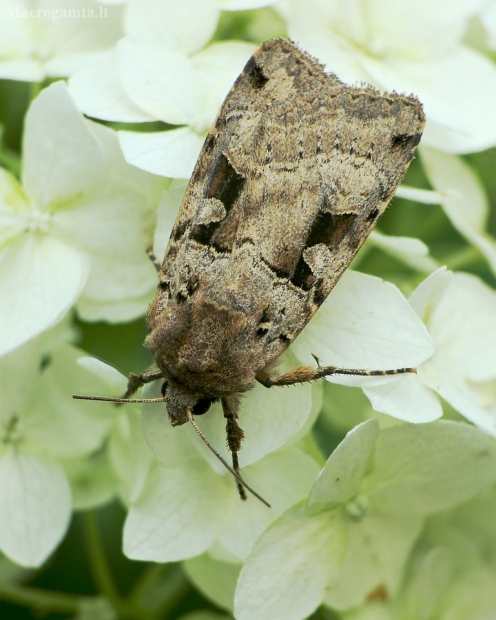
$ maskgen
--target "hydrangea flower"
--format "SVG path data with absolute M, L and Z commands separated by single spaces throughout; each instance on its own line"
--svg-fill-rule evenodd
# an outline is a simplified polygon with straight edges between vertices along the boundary
M 487 223 L 490 213 L 490 206 L 481 184 L 472 170 L 461 158 L 434 150 L 427 147 L 421 147 L 421 158 L 423 167 L 431 183 L 436 190 L 436 196 L 432 201 L 441 205 L 444 211 L 457 231 L 484 255 L 494 273 L 496 273 L 496 240 L 487 233 Z
M 426 425 L 402 425 L 379 431 L 377 421 L 370 420 L 352 430 L 329 458 L 310 493 L 307 505 L 301 502 L 286 512 L 265 531 L 255 544 L 240 573 L 235 596 L 235 617 L 239 620 L 263 620 L 283 615 L 287 620 L 302 620 L 324 602 L 336 609 L 344 610 L 359 605 L 380 586 L 391 597 L 398 591 L 408 555 L 420 533 L 425 517 L 454 507 L 490 487 L 496 481 L 496 444 L 477 429 L 462 423 L 441 421 Z
M 412 307 L 424 321 L 434 342 L 435 354 L 421 366 L 418 373 L 425 390 L 431 390 L 439 395 L 461 414 L 489 434 L 496 438 L 496 359 L 494 352 L 496 348 L 496 292 L 473 276 L 460 273 L 454 274 L 441 269 L 429 276 L 414 292 L 409 299 Z
M 63 464 L 88 455 L 100 447 L 110 428 L 113 411 L 99 403 L 90 411 L 85 403 L 71 400 L 71 389 L 73 384 L 87 385 L 89 379 L 95 389 L 104 387 L 94 376 L 76 367 L 76 360 L 82 353 L 69 345 L 63 344 L 54 348 L 38 338 L 0 358 L 0 489 L 0 550 L 21 566 L 38 566 L 43 563 L 63 537 L 69 524 L 72 509 L 71 488 Z
M 58 82 L 43 91 L 33 103 L 26 117 L 23 147 L 22 187 L 7 171 L 0 170 L 0 354 L 11 350 L 59 321 L 77 301 L 80 315 L 91 320 L 127 321 L 142 314 L 156 285 L 156 274 L 145 252 L 152 232 L 154 209 L 163 187 L 163 181 L 125 164 L 113 131 L 85 120 L 73 104 L 63 83 Z
M 398 289 L 393 285 L 377 278 L 349 270 L 343 276 L 315 316 L 291 346 L 292 351 L 302 363 L 311 364 L 311 354 L 317 355 L 323 365 L 333 365 L 345 368 L 359 368 L 373 370 L 382 370 L 421 366 L 435 353 L 432 340 L 423 324 Z M 361 387 L 370 400 L 375 410 L 412 422 L 428 422 L 440 417 L 442 412 L 437 399 L 424 388 L 418 375 L 409 373 L 387 377 L 350 377 L 337 374 L 325 378 L 330 382 Z
M 463 153 L 485 149 L 496 144 L 496 111 L 493 103 L 496 97 L 496 69 L 493 63 L 481 53 L 465 43 L 464 38 L 470 19 L 478 14 L 487 3 L 482 0 L 460 0 L 455 6 L 451 3 L 420 1 L 413 4 L 407 0 L 369 0 L 360 3 L 343 0 L 287 0 L 281 4 L 282 13 L 287 19 L 289 36 L 315 55 L 344 80 L 351 83 L 362 82 L 372 83 L 381 89 L 416 94 L 423 104 L 427 115 L 427 123 L 423 138 L 423 143 L 440 150 L 452 153 Z
M 146 0 L 145 3 L 128 2 L 125 23 L 127 36 L 118 43 L 115 56 L 105 62 L 92 65 L 72 77 L 69 90 L 84 113 L 100 119 L 132 123 L 158 120 L 169 124 L 183 126 L 169 131 L 151 132 L 120 131 L 119 136 L 121 147 L 128 162 L 149 172 L 175 178 L 189 178 L 208 130 L 224 97 L 255 47 L 242 42 L 220 42 L 203 49 L 214 33 L 219 15 L 218 0 L 189 0 L 181 3 L 181 11 L 173 0 Z
M 40 82 L 46 77 L 67 76 L 90 63 L 105 57 L 122 34 L 121 25 L 121 10 L 110 7 L 103 7 L 90 0 L 65 0 L 63 4 L 55 0 L 18 0 L 14 3 L 9 0 L 0 0 L 0 78 L 36 82 Z
M 444 620 L 464 620 L 468 618 L 492 618 L 496 604 L 496 594 L 494 588 L 494 554 L 496 541 L 493 520 L 496 496 L 493 489 L 455 509 L 428 518 L 423 536 L 419 540 L 404 573 L 401 588 L 394 597 L 372 597 L 362 606 L 343 614 L 344 620 L 394 620 L 399 617 L 409 620 L 428 620 L 434 617 Z
M 124 552 L 133 559 L 169 562 L 198 555 L 216 544 L 238 561 L 245 557 L 254 541 L 267 525 L 289 506 L 306 495 L 318 471 L 318 465 L 311 457 L 295 447 L 276 451 L 292 437 L 301 437 L 308 429 L 320 407 L 319 388 L 313 389 L 316 402 L 312 408 L 312 387 L 304 385 L 282 394 L 262 394 L 267 388 L 259 387 L 245 397 L 240 422 L 247 434 L 240 457 L 244 479 L 272 504 L 270 510 L 253 497 L 241 503 L 235 483 L 221 463 L 210 453 L 190 426 L 174 428 L 169 424 L 164 403 L 143 405 L 143 432 L 137 417 L 130 414 L 116 416 L 110 435 L 109 450 L 112 465 L 121 485 L 121 496 L 129 508 L 124 529 Z M 223 447 L 225 435 L 223 414 L 217 405 L 198 423 L 215 446 L 228 459 L 227 448 Z M 80 361 L 85 369 L 99 377 L 99 381 L 119 375 L 115 370 L 96 360 L 88 358 Z M 116 390 L 116 380 L 111 381 L 105 391 L 108 395 L 112 384 L 117 393 L 124 391 L 125 379 L 120 375 L 120 387 Z M 159 396 L 159 385 L 155 384 L 144 391 L 146 395 Z M 143 433 L 156 459 L 143 441 Z M 201 528 L 198 523 L 198 515 L 202 515 Z

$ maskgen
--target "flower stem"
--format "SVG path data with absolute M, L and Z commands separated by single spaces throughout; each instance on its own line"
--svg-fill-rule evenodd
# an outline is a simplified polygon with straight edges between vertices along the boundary
M 94 581 L 101 595 L 105 596 L 117 610 L 121 605 L 121 598 L 114 581 L 114 579 L 106 558 L 103 547 L 96 517 L 93 512 L 87 511 L 83 513 L 83 521 L 88 547 L 88 555 Z
M 0 585 L 0 599 L 8 602 L 33 608 L 45 612 L 54 612 L 70 614 L 77 614 L 80 597 L 76 595 L 67 594 L 45 590 L 33 587 L 3 582 Z

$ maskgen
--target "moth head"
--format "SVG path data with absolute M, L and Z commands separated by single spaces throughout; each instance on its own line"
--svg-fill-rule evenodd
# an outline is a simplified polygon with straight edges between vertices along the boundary
M 211 405 L 216 399 L 208 397 L 193 395 L 178 387 L 171 385 L 167 382 L 164 382 L 161 388 L 162 394 L 165 400 L 170 424 L 173 426 L 179 426 L 189 421 L 188 410 L 195 416 L 204 414 L 208 411 Z

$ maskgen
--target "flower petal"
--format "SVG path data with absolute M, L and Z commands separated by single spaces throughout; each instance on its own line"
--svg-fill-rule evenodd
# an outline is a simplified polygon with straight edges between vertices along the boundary
M 292 352 L 301 360 L 309 360 L 310 353 L 318 355 L 323 365 L 331 364 L 345 368 L 388 369 L 418 366 L 433 354 L 432 342 L 425 327 L 396 287 L 378 278 L 348 270 L 338 283 L 330 296 L 291 347 Z M 335 375 L 330 378 L 332 382 L 351 384 L 346 378 Z M 370 386 L 372 378 L 367 377 L 366 383 Z
M 233 606 L 234 593 L 240 569 L 240 565 L 220 561 L 213 558 L 207 554 L 184 561 L 182 565 L 188 577 L 200 591 L 217 605 L 226 609 L 232 610 Z
M 23 170 L 23 185 L 29 197 L 38 208 L 45 209 L 55 203 L 62 204 L 83 194 L 92 194 L 97 186 L 105 184 L 107 164 L 102 148 L 89 130 L 85 120 L 72 101 L 63 82 L 56 82 L 41 92 L 31 105 L 26 117 L 23 146 L 24 161 Z
M 453 53 L 429 62 L 416 62 L 400 60 L 391 61 L 387 64 L 368 57 L 362 60 L 362 64 L 375 83 L 387 90 L 395 90 L 401 92 L 413 92 L 423 103 L 428 121 L 422 139 L 424 144 L 449 153 L 465 153 L 482 150 L 493 146 L 496 141 L 496 112 L 492 104 L 496 96 L 496 70 L 493 63 L 481 54 L 467 47 L 460 46 Z
M 7 556 L 22 566 L 40 566 L 53 551 L 63 537 L 68 527 L 71 511 L 71 497 L 70 488 L 62 468 L 54 460 L 44 457 L 28 455 L 9 447 L 0 458 L 0 486 L 2 490 L 0 497 L 0 547 Z
M 245 560 L 254 543 L 271 522 L 286 510 L 307 495 L 319 471 L 318 465 L 306 454 L 295 448 L 290 448 L 270 455 L 253 465 L 243 469 L 243 478 L 263 497 L 271 504 L 270 510 L 260 502 L 251 498 L 246 502 L 233 502 L 232 509 L 229 517 L 229 521 L 220 533 L 219 540 L 228 551 L 241 560 Z
M 367 474 L 372 465 L 372 459 L 379 430 L 377 420 L 368 420 L 351 430 L 330 456 L 325 466 L 319 475 L 309 495 L 307 507 L 310 515 L 314 515 L 326 510 L 336 507 L 349 501 L 357 492 L 363 477 Z
M 363 386 L 363 390 L 375 411 L 385 413 L 398 419 L 414 423 L 428 423 L 441 417 L 443 412 L 438 398 L 424 385 L 420 376 L 415 374 L 405 374 L 400 377 L 390 380 L 379 385 Z
M 78 108 L 85 114 L 94 118 L 117 122 L 142 122 L 151 121 L 155 118 L 143 110 L 130 100 L 126 94 L 121 81 L 116 61 L 112 58 L 104 62 L 87 67 L 74 73 L 69 81 L 68 89 Z
M 417 270 L 425 272 L 431 272 L 437 268 L 438 264 L 434 259 L 429 256 L 429 250 L 428 246 L 418 239 L 409 237 L 385 235 L 376 230 L 369 236 L 369 242 L 394 257 L 402 261 L 407 265 Z
M 127 162 L 143 170 L 163 176 L 188 180 L 192 173 L 203 143 L 205 139 L 188 127 L 177 129 L 159 132 L 142 133 L 126 131 L 118 131 L 120 145 Z
M 373 510 L 383 514 L 410 516 L 422 516 L 451 508 L 473 497 L 496 481 L 496 443 L 479 429 L 467 424 L 448 421 L 438 421 L 427 425 L 402 425 L 381 431 L 377 441 L 373 469 L 363 481 L 361 491 L 368 496 Z
M 195 556 L 205 551 L 213 543 L 222 525 L 228 488 L 223 478 L 218 476 L 200 460 L 191 460 L 174 469 L 155 466 L 151 473 L 142 494 L 129 510 L 124 527 L 124 551 L 128 558 L 161 562 L 171 562 Z M 197 521 L 201 517 L 201 526 Z
M 344 563 L 336 577 L 330 583 L 325 603 L 338 610 L 343 610 L 363 604 L 371 593 L 380 588 L 385 589 L 390 598 L 396 594 L 404 574 L 404 568 L 412 548 L 422 529 L 423 519 L 419 517 L 408 517 L 404 518 L 370 515 L 360 520 L 354 521 L 350 519 L 347 527 L 348 539 L 347 554 Z
M 127 96 L 141 109 L 145 111 L 155 119 L 176 125 L 191 124 L 201 111 L 202 99 L 202 86 L 192 62 L 185 54 L 168 49 L 165 45 L 149 39 L 139 40 L 127 37 L 120 41 L 117 50 L 122 83 Z
M 344 524 L 339 512 L 325 513 L 311 518 L 306 515 L 304 508 L 301 504 L 285 513 L 267 529 L 257 541 L 240 574 L 235 596 L 235 617 L 239 620 L 272 620 L 277 617 L 287 620 L 300 620 L 311 614 L 323 601 L 328 584 L 342 562 L 346 546 Z
M 488 201 L 479 180 L 466 163 L 458 157 L 423 147 L 421 151 L 422 164 L 432 184 L 442 196 L 440 203 L 448 217 L 461 235 L 478 248 L 485 256 L 494 272 L 496 273 L 496 241 L 487 233 L 486 228 L 489 211 Z
M 125 17 L 125 30 L 130 35 L 147 39 L 153 39 L 165 42 L 168 48 L 190 55 L 208 43 L 215 31 L 220 13 L 217 0 L 183 0 L 179 3 L 174 0 L 129 0 Z
M 60 321 L 79 296 L 87 280 L 89 269 L 88 261 L 84 255 L 65 244 L 53 238 L 28 234 L 20 237 L 0 253 L 0 297 L 2 301 L 0 326 L 0 354 L 8 352 Z

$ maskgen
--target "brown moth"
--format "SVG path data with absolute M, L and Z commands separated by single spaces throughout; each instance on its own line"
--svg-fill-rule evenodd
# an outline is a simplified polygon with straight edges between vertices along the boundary
M 239 475 L 238 457 L 244 433 L 237 423 L 239 395 L 251 389 L 257 381 L 267 387 L 310 381 L 336 373 L 360 375 L 414 372 L 411 368 L 377 371 L 338 368 L 333 366 L 300 366 L 281 376 L 273 376 L 269 369 L 315 314 L 376 224 L 403 177 L 420 140 L 425 120 L 421 105 L 416 98 L 395 94 L 383 94 L 370 87 L 349 87 L 289 41 L 278 39 L 266 42 L 254 53 L 228 94 L 205 141 L 179 211 L 159 274 L 159 285 L 147 317 L 148 335 L 145 342 L 157 364 L 140 375 L 130 374 L 127 392 L 119 402 L 128 401 L 134 392 L 145 383 L 161 379 L 163 398 L 146 401 L 165 401 L 171 425 L 178 426 L 190 421 L 201 434 L 192 417 L 206 412 L 212 403 L 221 400 L 227 427 L 227 442 L 232 454 L 233 468 L 224 463 L 237 479 L 241 496 L 245 498 L 243 486 L 252 492 Z

